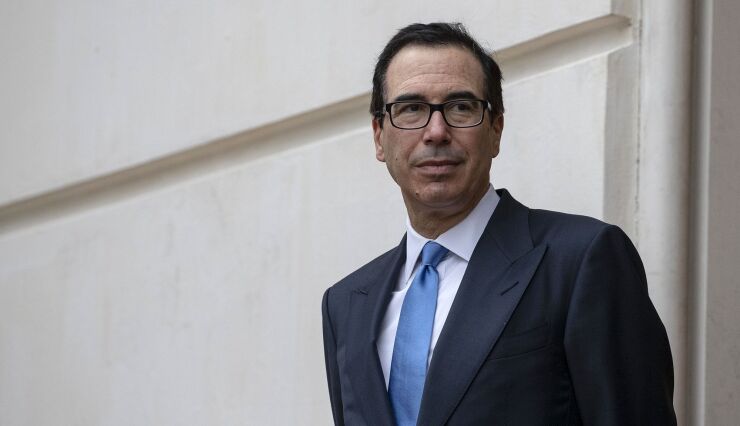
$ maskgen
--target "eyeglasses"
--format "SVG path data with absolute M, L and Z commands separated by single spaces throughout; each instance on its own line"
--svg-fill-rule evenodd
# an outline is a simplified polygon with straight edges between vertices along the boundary
M 488 101 L 477 99 L 467 99 L 465 100 L 454 100 L 438 104 L 434 104 L 418 101 L 404 101 L 388 103 L 385 107 L 392 125 L 397 128 L 407 130 L 419 129 L 428 125 L 434 111 L 440 111 L 445 121 L 450 127 L 459 128 L 475 127 L 481 124 L 486 110 L 491 110 L 491 106 Z

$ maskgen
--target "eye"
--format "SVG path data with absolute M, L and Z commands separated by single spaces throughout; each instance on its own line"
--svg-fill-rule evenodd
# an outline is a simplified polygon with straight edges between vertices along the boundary
M 428 106 L 426 104 L 419 102 L 401 102 L 393 105 L 392 110 L 392 115 L 396 117 L 402 116 L 411 117 L 411 116 L 415 117 L 426 114 L 428 110 Z
M 476 108 L 473 101 L 456 101 L 451 103 L 448 107 L 449 110 L 453 112 L 458 112 L 463 113 L 472 111 Z
M 423 105 L 419 103 L 402 103 L 397 105 L 397 109 L 400 114 L 409 113 L 415 113 L 421 111 L 423 107 Z

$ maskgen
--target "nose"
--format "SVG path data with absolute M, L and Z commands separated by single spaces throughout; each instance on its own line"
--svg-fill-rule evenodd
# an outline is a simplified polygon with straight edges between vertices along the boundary
M 424 143 L 447 143 L 450 139 L 450 128 L 444 119 L 441 111 L 434 111 L 431 116 L 429 122 L 425 128 L 424 139 Z

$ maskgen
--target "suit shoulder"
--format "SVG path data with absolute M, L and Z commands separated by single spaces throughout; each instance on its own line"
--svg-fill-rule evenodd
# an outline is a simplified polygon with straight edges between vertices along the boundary
M 400 246 L 389 250 L 359 268 L 345 277 L 329 288 L 333 292 L 345 292 L 367 287 L 370 284 L 378 282 L 378 276 L 388 274 L 389 269 L 393 267 L 394 260 L 399 254 Z
M 529 222 L 531 234 L 535 243 L 546 242 L 550 244 L 556 243 L 560 245 L 569 246 L 574 249 L 578 247 L 584 249 L 599 235 L 603 233 L 616 233 L 624 235 L 624 233 L 619 227 L 588 216 L 579 215 L 539 209 L 530 209 Z
M 530 209 L 530 221 L 536 224 L 540 223 L 544 225 L 548 225 L 554 227 L 576 227 L 584 229 L 593 229 L 597 232 L 604 227 L 609 226 L 609 224 L 598 219 L 583 215 L 574 214 L 542 209 Z
M 612 264 L 618 259 L 624 260 L 622 269 L 626 270 L 624 265 L 632 265 L 635 271 L 642 271 L 643 267 L 639 254 L 627 235 L 619 227 L 591 217 L 543 210 L 531 210 L 529 223 L 531 236 L 535 245 L 546 244 L 548 248 L 548 254 L 561 271 L 569 271 L 573 274 L 578 274 L 588 259 L 609 259 L 601 265 Z M 644 272 L 642 272 L 642 280 L 644 283 Z

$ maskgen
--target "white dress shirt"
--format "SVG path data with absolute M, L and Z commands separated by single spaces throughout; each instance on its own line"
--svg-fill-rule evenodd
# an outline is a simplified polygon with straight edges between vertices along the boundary
M 465 219 L 441 235 L 435 241 L 450 251 L 437 266 L 439 280 L 437 303 L 429 352 L 427 361 L 430 362 L 436 344 L 474 249 L 499 201 L 499 197 L 490 184 L 488 191 Z M 412 227 L 407 217 L 406 256 L 405 267 L 401 270 L 397 285 L 393 292 L 382 323 L 377 344 L 377 349 L 386 385 L 388 387 L 394 343 L 401 309 L 406 293 L 418 269 L 419 264 L 418 259 L 424 245 L 430 240 L 418 234 Z

